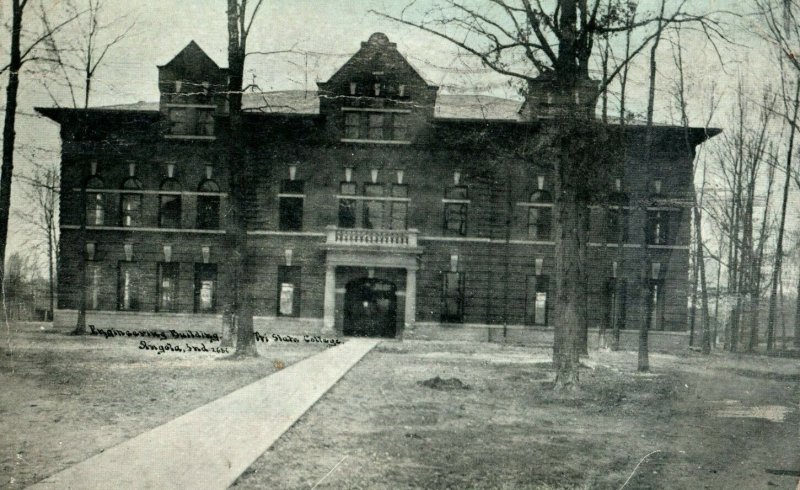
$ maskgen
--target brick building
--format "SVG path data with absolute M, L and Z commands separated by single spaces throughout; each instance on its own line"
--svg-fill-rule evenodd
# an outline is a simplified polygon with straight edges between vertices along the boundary
M 256 329 L 276 333 L 326 333 L 427 338 L 528 339 L 548 335 L 552 305 L 553 244 L 552 178 L 547 156 L 536 157 L 535 144 L 552 127 L 555 104 L 543 88 L 525 104 L 491 97 L 446 95 L 425 81 L 383 34 L 376 33 L 317 91 L 245 95 L 244 135 L 228 135 L 224 71 L 193 42 L 159 70 L 160 103 L 86 109 L 40 108 L 40 112 L 61 124 L 62 149 L 61 254 L 56 324 L 73 324 L 79 302 L 80 253 L 86 253 L 88 322 L 100 325 L 219 329 L 222 311 L 230 302 L 233 266 L 230 259 L 227 143 L 232 136 L 243 146 L 253 183 L 248 229 Z M 637 328 L 647 310 L 653 331 L 686 331 L 690 215 L 683 203 L 692 195 L 693 149 L 710 135 L 702 129 L 656 126 L 648 159 L 644 154 L 645 127 L 608 125 L 618 137 L 619 163 L 598 172 L 603 177 L 589 219 L 589 327 L 616 322 L 628 330 Z M 643 265 L 648 269 L 650 308 L 644 308 L 637 286 Z M 520 146 L 528 145 L 528 157 L 520 158 Z M 82 212 L 86 216 L 85 240 L 81 231 Z

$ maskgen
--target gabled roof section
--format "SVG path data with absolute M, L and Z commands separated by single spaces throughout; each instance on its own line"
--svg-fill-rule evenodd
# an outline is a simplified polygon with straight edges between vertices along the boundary
M 331 76 L 327 82 L 318 82 L 319 87 L 349 83 L 349 74 L 363 72 L 367 67 L 372 72 L 391 72 L 407 80 L 413 79 L 416 83 L 434 88 L 435 86 L 429 84 L 398 50 L 396 43 L 390 41 L 384 33 L 376 32 L 369 37 L 368 41 L 361 43 L 361 48 Z
M 193 39 L 171 60 L 165 64 L 157 66 L 160 69 L 166 68 L 184 72 L 196 70 L 202 71 L 208 69 L 221 70 L 219 66 Z

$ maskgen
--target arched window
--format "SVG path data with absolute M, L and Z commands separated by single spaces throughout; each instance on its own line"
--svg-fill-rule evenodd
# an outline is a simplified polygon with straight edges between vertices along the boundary
M 181 224 L 181 185 L 173 178 L 168 178 L 162 182 L 160 189 L 161 193 L 159 196 L 159 227 L 164 228 L 180 228 Z
M 647 210 L 647 243 L 651 245 L 667 245 L 671 244 L 672 237 L 669 230 L 672 219 L 679 218 L 680 210 L 672 208 L 663 204 L 665 196 L 662 192 L 662 181 L 659 179 L 652 181 L 650 194 L 651 206 Z
M 529 201 L 528 214 L 528 238 L 532 240 L 550 240 L 552 236 L 553 211 L 552 198 L 549 192 L 545 190 L 539 189 L 531 193 Z
M 202 193 L 197 196 L 197 221 L 196 225 L 198 229 L 219 229 L 219 223 L 220 197 L 219 195 L 220 189 L 218 185 L 214 180 L 206 179 L 199 184 L 198 192 Z
M 616 191 L 609 195 L 608 204 L 606 226 L 606 240 L 610 243 L 615 243 L 619 241 L 623 243 L 627 242 L 628 238 L 629 204 L 629 198 L 624 192 Z
M 91 176 L 85 184 L 86 192 L 86 226 L 102 226 L 105 222 L 105 198 L 104 193 L 98 190 L 105 188 L 102 179 L 96 176 Z
M 141 191 L 142 187 L 141 182 L 134 177 L 130 177 L 123 182 L 120 203 L 120 218 L 121 226 L 126 227 L 133 227 L 141 225 L 141 210 L 142 194 L 134 191 Z

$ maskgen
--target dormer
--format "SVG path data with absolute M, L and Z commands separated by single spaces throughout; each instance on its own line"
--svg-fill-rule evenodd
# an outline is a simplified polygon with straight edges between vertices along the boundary
M 185 48 L 166 64 L 158 67 L 159 73 L 160 109 L 164 122 L 164 137 L 168 139 L 209 140 L 215 139 L 215 117 L 227 113 L 225 93 L 227 89 L 227 70 L 221 68 L 192 40 Z
M 433 118 L 438 87 L 428 84 L 398 51 L 396 46 L 384 33 L 375 33 L 365 42 L 361 42 L 361 48 L 326 82 L 319 82 L 320 112 L 326 119 L 329 132 L 333 138 L 345 143 L 368 144 L 410 144 L 422 126 Z
M 584 119 L 594 119 L 599 84 L 596 80 L 588 79 L 580 80 L 572 87 L 563 87 L 555 76 L 550 72 L 541 75 L 534 79 L 528 81 L 528 87 L 526 99 L 519 111 L 524 120 L 529 120 L 565 117 Z

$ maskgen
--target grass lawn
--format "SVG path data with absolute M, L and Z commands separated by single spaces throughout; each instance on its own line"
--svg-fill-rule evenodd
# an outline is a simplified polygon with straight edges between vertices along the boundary
M 624 488 L 633 489 L 796 489 L 800 468 L 800 364 L 798 360 L 716 354 L 707 359 L 694 353 L 681 356 L 651 355 L 652 374 L 635 374 L 636 353 L 593 352 L 581 374 L 581 391 L 563 396 L 550 390 L 553 374 L 548 351 L 493 344 L 388 341 L 373 350 L 268 451 L 241 476 L 235 489 L 283 488 L 290 489 L 327 488 L 492 488 L 511 489 Z M 436 389 L 419 384 L 436 376 L 460 379 L 468 388 Z
M 0 457 L 0 488 L 23 488 L 134 436 L 168 421 L 274 372 L 283 364 L 287 366 L 326 348 L 319 344 L 259 343 L 261 358 L 235 361 L 221 360 L 225 355 L 201 352 L 183 353 L 140 350 L 138 338 L 73 337 L 51 329 L 48 324 L 21 323 L 2 326 L 4 333 L 0 347 Z M 150 343 L 199 346 L 203 341 L 189 339 L 171 340 Z M 220 345 L 205 341 L 206 348 Z

